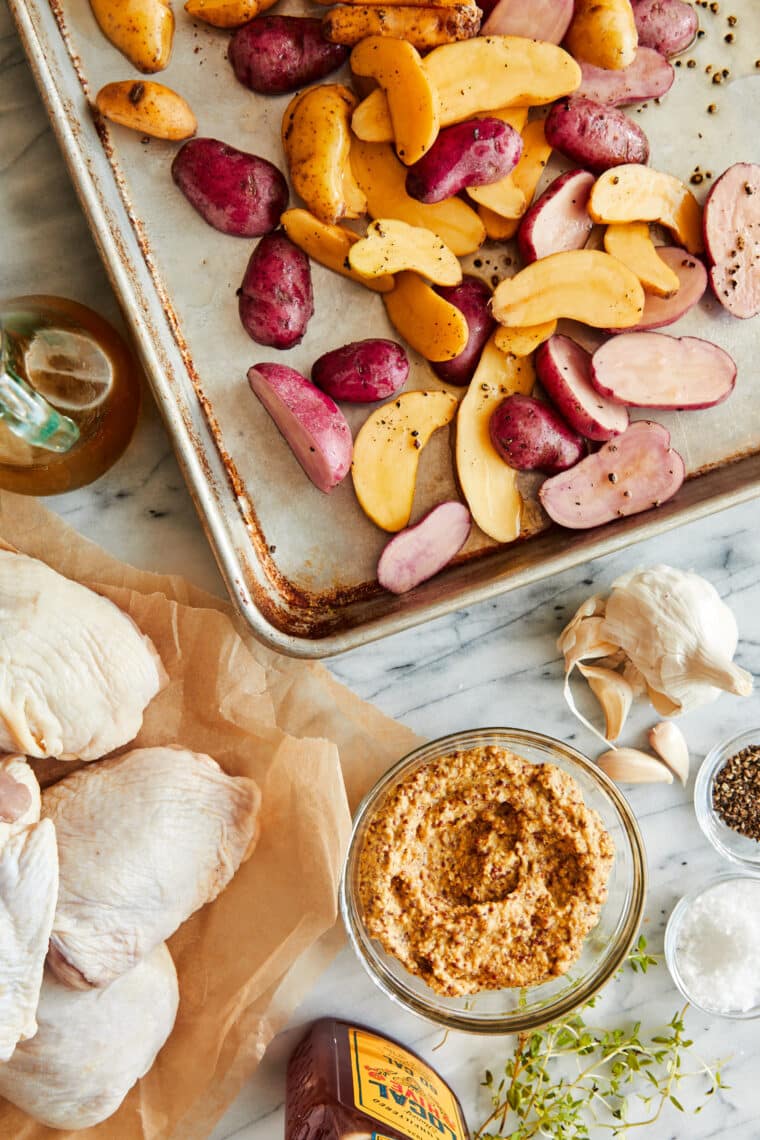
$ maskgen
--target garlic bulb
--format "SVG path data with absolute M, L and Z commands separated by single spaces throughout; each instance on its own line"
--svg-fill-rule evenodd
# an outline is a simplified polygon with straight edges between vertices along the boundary
M 711 584 L 696 574 L 661 565 L 648 570 L 635 571 L 616 580 L 606 604 L 602 632 L 604 639 L 620 646 L 645 679 L 653 702 L 662 715 L 673 715 L 712 701 L 724 690 L 739 695 L 749 695 L 753 684 L 751 675 L 732 662 L 739 637 L 735 617 Z

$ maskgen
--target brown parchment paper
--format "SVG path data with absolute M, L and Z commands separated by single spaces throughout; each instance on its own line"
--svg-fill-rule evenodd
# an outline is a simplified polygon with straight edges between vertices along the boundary
M 379 774 L 418 742 L 416 736 L 338 684 L 321 664 L 284 659 L 256 641 L 228 604 L 181 579 L 139 571 L 110 557 L 32 499 L 0 491 L 0 540 L 106 595 L 128 613 L 156 645 L 171 680 L 148 708 L 135 746 L 177 743 L 211 754 L 231 774 L 252 776 L 262 788 L 262 832 L 258 848 L 217 900 L 190 918 L 168 942 L 180 979 L 180 1008 L 174 1029 L 151 1071 L 134 1087 L 117 1113 L 97 1127 L 70 1133 L 48 1129 L 0 1099 L 0 1137 L 27 1140 L 72 1137 L 109 1140 L 203 1140 L 260 1061 L 267 1046 L 342 943 L 337 914 L 337 883 L 350 828 L 350 809 Z M 44 783 L 73 769 L 58 762 L 41 762 L 37 771 Z

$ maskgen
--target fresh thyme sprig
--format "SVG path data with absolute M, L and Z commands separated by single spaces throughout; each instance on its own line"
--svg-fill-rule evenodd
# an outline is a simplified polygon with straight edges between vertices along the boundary
M 666 1104 L 671 1103 L 680 1111 L 686 1111 L 675 1093 L 681 1081 L 689 1077 L 703 1076 L 709 1084 L 693 1112 L 698 1112 L 723 1083 L 720 1065 L 712 1069 L 699 1061 L 694 1072 L 686 1070 L 693 1042 L 685 1036 L 684 1017 L 687 1005 L 657 1035 L 642 1038 L 640 1022 L 628 1028 L 605 1029 L 588 1025 L 582 1014 L 595 1003 L 593 999 L 583 1009 L 540 1030 L 518 1035 L 516 1048 L 499 1080 L 488 1070 L 482 1083 L 491 1093 L 492 1111 L 477 1131 L 475 1140 L 529 1140 L 537 1136 L 560 1140 L 590 1140 L 590 1127 L 605 1128 L 615 1137 L 656 1122 Z M 641 937 L 627 960 L 632 970 L 644 972 L 659 960 L 647 952 L 646 940 Z M 568 1076 L 568 1063 L 574 1062 L 576 1071 Z M 631 1116 L 633 1107 L 639 1108 L 639 1115 Z

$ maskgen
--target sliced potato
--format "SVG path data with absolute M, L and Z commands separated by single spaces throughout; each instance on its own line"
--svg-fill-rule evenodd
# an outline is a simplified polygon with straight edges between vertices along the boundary
M 351 147 L 351 165 L 358 183 L 367 200 L 367 210 L 371 217 L 396 218 L 413 226 L 421 226 L 433 232 L 458 256 L 475 252 L 485 240 L 486 232 L 475 211 L 459 198 L 451 198 L 439 203 L 426 205 L 408 196 L 405 185 L 407 169 L 397 160 L 391 145 L 366 143 L 354 138 Z
M 443 391 L 412 391 L 399 396 L 393 401 L 373 411 L 360 430 L 354 443 L 352 470 L 353 482 L 358 501 L 370 519 L 387 532 L 397 532 L 408 524 L 412 509 L 420 452 L 434 432 L 453 420 L 458 401 L 455 396 Z
M 575 0 L 574 14 L 565 39 L 568 49 L 576 59 L 610 70 L 619 70 L 628 66 L 634 61 L 638 44 L 638 35 L 631 0 Z
M 496 345 L 496 333 L 486 344 L 477 369 L 457 413 L 455 454 L 458 481 L 473 518 L 482 531 L 497 542 L 509 542 L 519 537 L 521 527 L 522 499 L 517 487 L 517 473 L 504 462 L 491 441 L 489 423 L 494 410 L 508 396 L 516 393 L 530 395 L 536 377 L 530 359 L 505 356 Z
M 372 278 L 368 278 L 352 269 L 348 259 L 351 248 L 359 239 L 359 235 L 344 227 L 325 224 L 304 209 L 293 208 L 282 214 L 281 223 L 291 241 L 318 263 L 377 292 L 389 292 L 395 285 L 392 277 L 383 275 Z
M 459 284 L 462 279 L 461 265 L 456 257 L 437 235 L 424 228 L 416 227 L 395 219 L 378 219 L 368 227 L 366 235 L 351 247 L 349 254 L 350 265 L 357 272 L 371 278 L 410 270 L 439 285 L 450 286 Z
M 522 132 L 523 144 L 523 154 L 512 172 L 504 179 L 489 186 L 481 187 L 482 191 L 493 191 L 477 198 L 479 206 L 478 213 L 491 240 L 504 240 L 514 236 L 520 220 L 530 205 L 552 150 L 545 136 L 543 120 L 536 120 L 527 124 Z M 518 214 L 513 211 L 518 200 L 521 204 Z
M 495 290 L 492 303 L 493 316 L 501 323 L 509 327 L 531 326 L 561 318 L 574 319 L 596 328 L 625 328 L 638 324 L 644 309 L 644 291 L 636 275 L 621 262 L 600 250 L 574 250 L 553 254 L 534 262 L 509 279 L 502 281 Z
M 218 28 L 237 28 L 247 23 L 261 13 L 273 6 L 276 0 L 186 0 L 184 7 L 190 17 Z
M 441 126 L 465 120 L 481 113 L 511 106 L 527 107 L 551 102 L 574 91 L 581 83 L 580 67 L 570 55 L 555 45 L 508 36 L 480 37 L 436 48 L 424 60 L 423 69 L 438 93 Z M 359 104 L 352 118 L 352 128 L 359 138 L 371 142 L 394 141 L 394 128 L 387 101 L 382 90 L 375 90 Z
M 139 81 L 125 80 L 107 84 L 98 92 L 95 102 L 97 109 L 105 118 L 146 135 L 174 141 L 186 139 L 194 135 L 197 129 L 197 122 L 190 107 L 181 96 L 169 88 L 150 80 Z
M 420 160 L 434 142 L 439 130 L 439 102 L 436 89 L 423 67 L 422 59 L 416 49 L 406 41 L 369 35 L 355 47 L 350 58 L 351 69 L 356 75 L 375 79 L 388 108 L 396 152 L 406 166 Z
M 639 164 L 625 164 L 608 170 L 598 178 L 592 189 L 588 204 L 589 214 L 595 222 L 608 224 L 637 221 L 658 222 L 672 233 L 677 243 L 685 247 L 692 255 L 703 252 L 702 213 L 699 204 L 689 188 L 676 177 Z
M 680 284 L 678 276 L 659 255 L 650 235 L 648 222 L 629 222 L 609 225 L 606 229 L 603 240 L 605 250 L 629 267 L 637 276 L 646 292 L 662 297 L 671 297 L 678 289 Z
M 430 286 L 414 273 L 406 272 L 397 275 L 395 289 L 383 297 L 388 316 L 393 325 L 410 346 L 432 363 L 454 359 L 465 349 L 469 338 L 469 327 L 465 316 L 458 308 L 443 298 Z
M 295 96 L 286 108 L 282 123 L 282 142 L 294 188 L 314 215 L 325 224 L 332 225 L 342 218 L 361 216 L 366 210 L 366 201 L 354 183 L 348 166 L 351 140 L 350 117 L 357 99 L 349 89 L 339 84 L 323 84 L 311 87 Z M 351 180 L 346 187 L 347 170 Z M 346 196 L 351 198 L 350 206 Z
M 172 47 L 175 23 L 169 0 L 90 0 L 91 8 L 97 22 L 107 39 L 139 70 L 146 73 L 154 73 L 164 69 L 168 64 Z
M 441 45 L 469 38 L 477 34 L 480 23 L 479 9 L 471 4 L 464 3 L 459 5 L 395 5 L 379 7 L 375 4 L 351 4 L 334 6 L 324 17 L 322 23 L 324 38 L 330 42 L 354 46 L 366 37 L 373 35 L 391 37 L 407 41 L 420 51 L 427 51 Z
M 555 319 L 538 325 L 523 327 L 503 327 L 494 333 L 494 341 L 499 350 L 503 353 L 517 357 L 523 357 L 530 356 L 536 348 L 555 334 L 557 323 Z

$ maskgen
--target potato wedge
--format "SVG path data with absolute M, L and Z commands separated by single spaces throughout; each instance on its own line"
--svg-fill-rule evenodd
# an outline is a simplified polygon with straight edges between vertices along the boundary
M 354 46 L 367 36 L 385 36 L 407 41 L 419 51 L 427 51 L 440 45 L 470 38 L 477 35 L 480 23 L 479 9 L 471 4 L 432 6 L 393 5 L 387 8 L 371 5 L 346 4 L 331 8 L 323 17 L 323 35 L 329 42 Z
M 494 343 L 501 352 L 520 358 L 530 356 L 536 348 L 553 336 L 556 330 L 557 320 L 551 320 L 540 324 L 524 327 L 503 327 L 497 330 L 494 336 Z
M 401 160 L 408 165 L 419 160 L 435 141 L 439 128 L 439 102 L 436 89 L 424 69 L 422 60 L 416 49 L 404 40 L 388 39 L 378 36 L 368 36 L 353 49 L 349 63 L 354 74 L 375 79 L 379 85 L 379 91 L 388 108 L 396 152 Z
M 545 137 L 543 120 L 536 120 L 527 124 L 522 132 L 523 144 L 522 156 L 510 175 L 494 184 L 478 188 L 478 197 L 473 193 L 471 197 L 478 202 L 480 217 L 486 227 L 487 235 L 494 240 L 502 240 L 512 237 L 517 230 L 520 218 L 527 212 L 552 151 Z M 509 225 L 500 224 L 498 219 L 508 220 Z
M 401 531 L 408 524 L 412 509 L 420 452 L 436 430 L 448 424 L 454 417 L 458 402 L 456 397 L 444 391 L 413 391 L 401 395 L 372 412 L 361 428 L 354 443 L 352 474 L 355 492 L 360 505 L 371 520 L 384 530 L 391 532 Z
M 175 24 L 174 16 L 168 0 L 90 0 L 91 8 L 97 22 L 107 39 L 139 70 L 145 73 L 154 73 L 167 67 L 171 53 Z
M 574 57 L 599 67 L 617 71 L 633 63 L 638 45 L 638 34 L 630 0 L 575 0 L 574 15 L 565 39 L 568 49 Z
M 462 279 L 462 270 L 458 259 L 439 237 L 427 229 L 416 227 L 395 219 L 378 219 L 369 226 L 365 236 L 352 246 L 349 252 L 349 264 L 357 272 L 371 278 L 410 270 L 438 285 L 449 286 L 458 285 Z
M 218 28 L 237 28 L 247 23 L 258 15 L 272 7 L 276 0 L 186 0 L 184 7 L 190 17 Z
M 97 94 L 95 104 L 99 112 L 106 118 L 128 128 L 153 137 L 175 141 L 186 139 L 194 135 L 197 129 L 197 122 L 190 107 L 182 97 L 171 89 L 153 81 L 124 80 L 106 84 Z
M 697 200 L 685 184 L 675 177 L 638 164 L 625 164 L 609 170 L 598 178 L 591 192 L 588 205 L 589 214 L 595 222 L 608 224 L 637 221 L 658 222 L 670 231 L 678 244 L 684 246 L 689 253 L 696 254 L 703 252 L 702 213 Z
M 318 263 L 377 292 L 385 293 L 393 289 L 394 281 L 392 277 L 384 275 L 368 278 L 352 269 L 348 259 L 351 248 L 359 239 L 359 235 L 344 227 L 325 224 L 304 209 L 293 208 L 282 214 L 281 223 L 291 241 Z
M 292 99 L 283 115 L 282 142 L 293 186 L 312 214 L 325 224 L 332 225 L 342 218 L 360 216 L 367 210 L 363 194 L 355 199 L 352 185 L 347 196 L 345 181 L 347 169 L 352 182 L 353 178 L 348 167 L 351 140 L 350 117 L 357 99 L 349 89 L 339 84 L 323 84 L 309 88 Z M 350 207 L 346 197 L 351 196 Z
M 458 481 L 474 521 L 486 535 L 501 543 L 509 542 L 519 537 L 521 525 L 522 499 L 517 487 L 517 473 L 503 461 L 491 441 L 489 423 L 494 410 L 507 396 L 517 393 L 529 395 L 533 389 L 535 374 L 530 359 L 505 356 L 496 346 L 496 333 L 485 346 L 478 367 L 459 407 L 456 423 L 455 457 Z
M 427 360 L 434 362 L 455 359 L 465 348 L 469 338 L 469 328 L 465 315 L 456 307 L 442 297 L 430 286 L 414 273 L 405 271 L 397 276 L 394 290 L 384 295 L 383 299 L 389 319 L 396 329 L 409 345 Z
M 574 319 L 596 328 L 625 328 L 638 324 L 644 309 L 644 292 L 638 279 L 632 271 L 607 253 L 594 250 L 574 250 L 553 254 L 534 262 L 512 277 L 501 282 L 495 290 L 492 305 L 493 316 L 502 324 L 511 327 L 531 326 L 561 318 Z
M 511 106 L 527 107 L 551 102 L 574 91 L 581 83 L 580 67 L 570 55 L 555 45 L 508 36 L 476 37 L 476 38 L 436 48 L 423 61 L 423 70 L 438 93 L 441 126 L 465 120 L 483 112 Z M 366 141 L 393 141 L 394 127 L 383 90 L 376 90 L 361 102 L 352 117 L 352 128 L 357 136 Z
M 637 276 L 646 292 L 662 297 L 670 297 L 679 289 L 679 277 L 659 256 L 649 233 L 649 225 L 645 222 L 616 223 L 606 227 L 603 241 L 605 250 L 629 267 Z
M 459 198 L 452 198 L 436 204 L 426 205 L 410 197 L 405 190 L 406 168 L 398 161 L 390 144 L 373 144 L 354 139 L 351 145 L 350 161 L 353 172 L 362 191 L 366 195 L 368 212 L 372 218 L 395 218 L 414 226 L 421 226 L 433 232 L 458 256 L 475 252 L 485 240 L 485 229 L 474 210 Z

